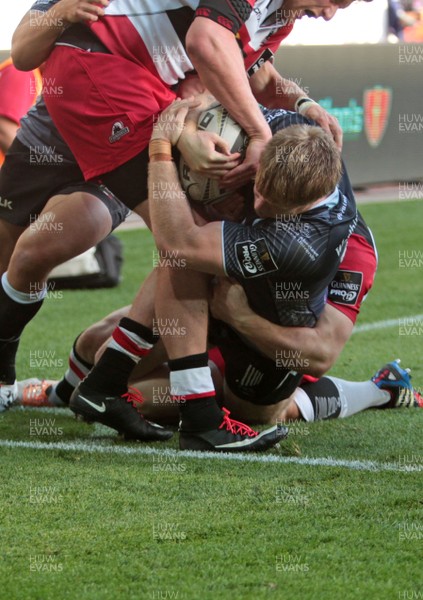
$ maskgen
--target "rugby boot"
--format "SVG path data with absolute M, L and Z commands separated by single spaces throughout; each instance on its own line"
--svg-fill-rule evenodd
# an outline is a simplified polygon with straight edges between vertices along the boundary
M 390 392 L 391 397 L 390 401 L 378 408 L 395 408 L 408 407 L 406 408 L 418 407 L 423 408 L 423 397 L 418 391 L 414 389 L 411 383 L 410 369 L 402 369 L 399 365 L 401 359 L 397 359 L 385 365 L 370 379 L 380 388 L 380 389 Z
M 74 413 L 90 423 L 97 422 L 116 430 L 128 440 L 153 441 L 167 441 L 174 433 L 153 422 L 146 420 L 140 412 L 143 400 L 141 393 L 134 388 L 129 388 L 127 392 L 119 396 L 110 396 L 106 394 L 97 392 L 82 382 L 74 391 L 71 397 L 69 406 Z
M 184 429 L 183 424 L 180 425 L 179 434 L 180 432 L 179 443 L 180 449 L 187 450 L 194 450 L 224 452 L 255 452 L 264 451 L 274 446 L 280 441 L 286 437 L 288 433 L 288 428 L 279 425 L 272 427 L 261 432 L 257 432 L 245 424 L 234 420 L 229 417 L 230 413 L 227 409 L 223 408 L 223 420 L 218 428 L 204 431 L 191 431 Z

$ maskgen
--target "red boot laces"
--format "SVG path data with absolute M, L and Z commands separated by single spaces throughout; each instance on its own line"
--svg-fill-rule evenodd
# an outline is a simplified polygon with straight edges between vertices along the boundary
M 247 425 L 243 423 L 229 418 L 230 411 L 223 407 L 224 417 L 219 429 L 226 427 L 228 431 L 235 435 L 246 435 L 249 437 L 254 437 L 258 435 L 258 432 L 255 431 Z

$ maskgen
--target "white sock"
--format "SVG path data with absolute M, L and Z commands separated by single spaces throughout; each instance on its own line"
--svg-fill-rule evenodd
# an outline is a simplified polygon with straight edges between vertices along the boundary
M 293 399 L 297 406 L 302 416 L 305 421 L 310 422 L 315 420 L 314 409 L 312 404 L 310 398 L 304 390 L 298 387 L 293 394 Z
M 391 398 L 390 393 L 377 387 L 377 385 L 370 380 L 362 382 L 352 382 L 332 377 L 328 377 L 335 385 L 338 388 L 342 404 L 341 412 L 338 418 L 345 418 L 362 411 L 368 408 L 382 405 L 388 402 Z
M 34 291 L 28 293 L 17 290 L 12 287 L 9 282 L 7 276 L 7 271 L 2 276 L 1 281 L 4 291 L 12 300 L 20 304 L 32 304 L 40 301 L 44 299 L 47 294 L 47 287 L 45 284 L 42 289 L 38 289 Z
M 371 381 L 357 382 L 352 382 L 333 377 L 325 377 L 315 383 L 305 384 L 305 390 L 298 387 L 294 394 L 294 400 L 301 414 L 305 421 L 311 421 L 318 420 L 320 414 L 320 419 L 331 418 L 345 418 L 369 408 L 383 405 L 389 401 L 391 397 L 388 391 L 379 389 L 376 384 Z M 322 388 L 325 384 L 325 380 L 330 381 L 336 389 L 337 393 L 336 398 L 332 385 L 329 394 L 322 393 Z M 333 409 L 336 404 L 341 405 L 338 414 L 334 413 Z M 328 410 L 331 405 L 331 411 L 328 415 Z

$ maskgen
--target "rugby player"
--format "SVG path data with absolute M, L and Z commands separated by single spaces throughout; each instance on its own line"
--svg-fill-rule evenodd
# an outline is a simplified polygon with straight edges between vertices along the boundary
M 13 398 L 15 385 L 15 355 L 20 331 L 38 310 L 45 292 L 45 282 L 51 269 L 58 264 L 80 253 L 98 242 L 123 220 L 129 211 L 106 187 L 98 182 L 86 183 L 74 157 L 52 122 L 41 97 L 22 122 L 0 174 L 0 238 L 1 242 L 0 269 L 3 274 L 6 270 L 18 239 L 19 243 L 10 265 L 8 276 L 4 275 L 0 291 L 3 314 L 0 349 L 0 382 L 7 385 L 0 385 L 0 404 L 7 405 L 8 400 Z M 70 12 L 73 5 L 75 13 L 81 3 L 76 0 L 62 0 L 61 4 L 67 11 L 57 14 L 62 20 L 64 13 L 70 20 L 78 18 Z M 8 344 L 8 323 L 12 320 L 17 325 Z M 36 28 L 29 20 L 28 25 L 37 41 Z M 38 45 L 28 44 L 33 52 Z M 76 229 L 81 235 L 75 235 Z
M 266 310 L 274 321 L 290 325 L 313 326 L 324 305 L 324 290 L 335 274 L 348 237 L 356 223 L 356 210 L 353 196 L 347 198 L 336 187 L 341 171 L 341 159 L 333 141 L 321 128 L 308 125 L 295 125 L 277 133 L 267 146 L 256 181 L 254 208 L 261 219 L 248 226 L 226 222 L 222 224 L 212 223 L 199 227 L 192 225 L 192 217 L 171 161 L 170 144 L 163 146 L 169 150 L 168 156 L 163 156 L 162 141 L 152 143 L 153 162 L 150 166 L 150 191 L 159 180 L 175 192 L 181 201 L 173 199 L 163 214 L 165 228 L 154 228 L 157 246 L 173 247 L 186 262 L 188 268 L 200 269 L 216 275 L 224 274 L 223 260 L 227 273 L 239 277 L 248 292 L 262 301 L 267 300 Z M 215 401 L 213 384 L 207 367 L 206 342 L 206 314 L 200 314 L 196 328 L 187 328 L 188 336 L 176 339 L 171 351 L 163 340 L 170 359 L 171 383 L 176 401 L 182 398 L 188 400 L 181 405 L 181 427 L 180 444 L 182 448 L 207 449 L 231 448 L 231 440 L 225 440 L 222 428 L 222 414 Z M 152 329 L 140 324 L 136 332 L 130 319 L 124 318 L 114 332 L 112 341 L 97 365 L 75 392 L 69 405 L 76 412 L 97 421 L 93 404 L 106 405 L 112 388 L 117 394 L 119 384 L 126 388 L 126 376 L 140 357 L 147 355 L 154 342 Z M 262 388 L 249 390 L 246 396 L 258 398 L 265 404 L 273 404 L 283 385 L 286 398 L 294 391 L 301 376 L 292 370 L 276 370 L 274 362 L 260 357 L 266 364 L 266 376 Z M 306 300 L 298 309 L 284 302 L 276 302 L 271 290 L 277 282 L 288 281 L 294 277 L 303 287 Z M 292 221 L 296 215 L 314 239 L 304 240 L 299 236 L 275 236 L 278 214 Z M 239 267 L 237 254 L 246 244 L 248 250 L 257 243 L 259 247 L 258 265 L 261 269 L 258 279 L 249 277 L 250 270 Z M 234 441 L 239 449 L 254 449 L 254 435 L 245 432 Z M 152 192 L 149 199 L 152 219 L 158 221 L 159 203 Z M 179 229 L 184 222 L 183 227 L 197 240 L 191 245 L 184 246 Z M 164 112 L 155 131 L 160 133 L 161 126 L 182 104 L 177 104 Z M 298 115 L 282 111 L 286 124 L 301 119 Z M 242 355 L 248 356 L 243 344 L 234 362 L 240 368 Z M 201 352 L 185 352 L 192 347 L 192 338 L 196 347 L 205 346 Z M 172 223 L 175 209 L 184 221 Z M 274 156 L 277 149 L 283 150 L 281 162 Z M 154 159 L 155 147 L 161 160 L 156 166 Z M 168 231 L 171 224 L 177 228 L 173 234 Z M 161 292 L 156 286 L 156 305 Z M 288 180 L 289 190 L 281 183 Z M 218 345 L 224 347 L 223 336 Z M 272 200 L 264 199 L 261 191 Z M 147 315 L 147 305 L 141 308 Z
M 24 117 L 0 178 L 0 194 L 3 200 L 0 204 L 0 269 L 2 274 L 6 271 L 18 238 L 27 229 L 21 238 L 11 261 L 2 292 L 31 292 L 26 299 L 33 307 L 12 299 L 10 309 L 24 325 L 40 307 L 47 275 L 53 267 L 93 245 L 118 225 L 130 211 L 98 180 L 86 182 L 71 152 L 53 123 L 41 97 L 34 108 Z M 14 34 L 12 52 L 14 59 L 21 68 L 32 68 L 28 60 L 37 65 L 46 58 L 59 34 L 73 23 L 96 19 L 104 13 L 98 4 L 108 5 L 108 0 L 97 2 L 93 0 L 59 0 L 52 9 L 50 3 L 37 2 L 27 14 Z M 11 344 L 7 350 L 7 357 L 1 358 L 2 371 L 0 381 L 9 385 L 0 386 L 0 404 L 14 397 L 14 352 Z M 52 93 L 53 83 L 46 81 L 44 92 Z M 16 71 L 25 80 L 30 76 Z M 3 299 L 7 309 L 10 301 Z
M 17 390 L 15 360 L 20 331 L 39 309 L 46 292 L 46 280 L 53 267 L 93 246 L 124 220 L 129 211 L 100 181 L 86 182 L 71 152 L 53 124 L 41 97 L 34 108 L 22 119 L 20 128 L 0 175 L 0 194 L 5 200 L 0 209 L 1 269 L 3 273 L 9 264 L 8 274 L 4 275 L 0 294 L 2 298 L 2 342 L 0 346 L 1 365 L 0 380 L 0 410 L 7 408 L 16 398 Z M 82 5 L 92 4 L 75 0 L 62 0 L 55 18 L 66 24 L 76 20 L 90 18 L 89 5 L 85 13 Z M 167 439 L 173 434 L 141 419 L 137 409 L 132 407 L 138 423 L 137 435 L 143 439 Z M 27 21 L 38 44 L 41 38 L 37 37 L 35 23 Z M 6 341 L 12 321 L 14 337 Z M 53 21 L 49 21 L 50 29 L 54 30 Z M 44 29 L 43 36 L 50 30 Z M 33 12 L 30 18 L 36 18 Z
M 69 148 L 57 130 L 47 110 L 44 100 L 40 97 L 35 107 L 24 117 L 0 177 L 0 272 L 5 274 L 0 288 L 5 326 L 0 336 L 0 408 L 7 408 L 16 395 L 15 371 L 15 359 L 20 331 L 40 308 L 46 291 L 45 283 L 52 268 L 94 245 L 124 220 L 130 210 L 98 179 L 86 182 Z M 73 23 L 96 19 L 104 13 L 98 4 L 108 5 L 108 0 L 103 0 L 99 3 L 92 0 L 59 0 L 52 9 L 51 4 L 38 2 L 27 14 L 14 34 L 12 52 L 14 59 L 20 67 L 31 68 L 44 60 L 61 32 Z M 61 90 L 46 80 L 44 91 L 51 94 L 54 87 L 59 95 Z M 8 70 L 14 69 L 20 80 L 28 80 L 33 74 L 23 74 L 7 64 Z M 13 326 L 13 338 L 6 339 L 11 321 L 19 326 Z M 5 103 L 9 96 L 5 93 L 0 103 Z

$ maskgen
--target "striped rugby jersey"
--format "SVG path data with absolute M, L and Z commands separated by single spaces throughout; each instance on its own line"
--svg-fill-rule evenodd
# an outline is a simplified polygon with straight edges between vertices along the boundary
M 105 11 L 105 16 L 90 25 L 91 29 L 109 50 L 128 59 L 142 64 L 158 75 L 166 84 L 173 85 L 185 77 L 186 72 L 193 71 L 193 66 L 185 50 L 185 39 L 187 31 L 195 17 L 209 18 L 234 33 L 244 57 L 246 71 L 251 75 L 267 60 L 271 59 L 282 41 L 292 30 L 293 25 L 283 18 L 282 7 L 282 0 L 213 0 L 112 0 Z M 32 6 L 33 10 L 46 11 L 59 0 L 39 0 Z

